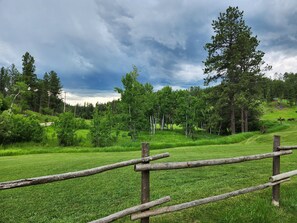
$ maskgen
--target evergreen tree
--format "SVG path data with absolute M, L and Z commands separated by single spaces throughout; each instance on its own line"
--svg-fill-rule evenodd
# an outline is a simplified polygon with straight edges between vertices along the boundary
M 37 93 L 39 89 L 37 87 L 37 76 L 35 73 L 35 62 L 34 57 L 29 54 L 27 51 L 23 56 L 22 61 L 22 80 L 28 87 L 29 93 L 25 100 L 29 106 L 29 109 L 36 111 L 37 111 L 37 98 L 38 93 Z
M 296 89 L 297 83 L 297 74 L 291 73 L 286 73 L 284 74 L 285 92 L 285 98 L 289 101 L 290 105 L 296 105 L 297 103 L 297 87 Z
M 6 68 L 2 67 L 0 70 L 0 93 L 5 97 L 7 94 L 8 89 L 9 85 L 9 78 L 8 73 Z
M 8 67 L 7 72 L 8 72 L 9 80 L 8 90 L 10 94 L 11 94 L 13 90 L 13 86 L 18 82 L 23 81 L 21 80 L 21 76 L 20 72 L 19 72 L 14 64 L 12 64 L 12 65 Z
M 48 75 L 48 79 L 49 95 L 49 107 L 55 111 L 56 112 L 58 112 L 60 107 L 62 103 L 62 100 L 59 98 L 61 94 L 62 90 L 62 86 L 60 80 L 60 79 L 55 71 L 50 71 Z
M 257 50 L 259 43 L 256 36 L 252 36 L 251 28 L 246 25 L 243 16 L 243 12 L 239 11 L 238 7 L 229 7 L 225 13 L 221 13 L 217 20 L 212 21 L 212 25 L 215 35 L 211 37 L 212 42 L 205 45 L 205 48 L 208 52 L 208 56 L 204 62 L 205 66 L 204 72 L 208 75 L 205 81 L 206 85 L 213 81 L 221 80 L 224 87 L 223 91 L 226 95 L 224 97 L 228 98 L 230 123 L 230 128 L 233 135 L 236 131 L 236 108 L 238 108 L 236 101 L 237 94 L 241 93 L 245 82 L 249 85 L 244 87 L 248 92 L 250 84 L 254 82 L 256 76 L 260 74 L 260 68 L 263 63 L 262 59 L 264 55 L 263 51 Z M 249 81 L 244 81 L 246 77 Z
M 32 56 L 27 52 L 23 55 L 22 59 L 22 63 L 23 67 L 22 68 L 23 74 L 22 72 L 23 81 L 30 87 L 34 88 L 36 83 L 37 77 L 35 73 L 35 60 L 33 56 Z

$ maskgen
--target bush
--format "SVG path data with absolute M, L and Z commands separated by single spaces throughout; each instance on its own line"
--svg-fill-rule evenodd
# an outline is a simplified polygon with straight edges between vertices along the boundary
M 89 129 L 89 126 L 84 119 L 80 118 L 76 118 L 75 120 L 76 124 L 76 129 Z
M 74 117 L 72 113 L 67 113 L 69 112 L 65 113 L 64 113 L 59 116 L 59 120 L 55 123 L 55 127 L 59 144 L 59 145 L 64 146 L 72 146 L 77 144 L 78 143 L 77 138 L 75 133 L 76 129 L 76 122 Z
M 94 147 L 103 147 L 112 145 L 113 143 L 117 141 L 118 133 L 118 131 L 116 135 L 112 135 L 112 127 L 111 129 L 112 124 L 111 121 L 108 116 L 102 117 L 99 116 L 98 112 L 95 112 L 94 115 L 92 125 L 90 131 L 91 140 Z
M 12 121 L 5 110 L 0 116 L 0 143 L 3 144 L 8 144 L 12 142 Z
M 40 125 L 37 118 L 33 116 L 26 116 L 18 114 L 12 114 L 7 111 L 4 111 L 0 116 L 0 143 L 2 144 L 6 144 L 18 142 L 27 142 L 31 141 L 36 142 L 41 142 L 43 138 L 44 134 L 43 128 Z

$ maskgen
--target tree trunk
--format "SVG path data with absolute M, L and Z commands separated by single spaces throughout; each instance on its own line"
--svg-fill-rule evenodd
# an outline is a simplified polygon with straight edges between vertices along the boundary
M 236 133 L 235 122 L 235 111 L 234 100 L 232 97 L 231 108 L 231 115 L 230 120 L 231 134 L 235 134 Z
M 157 121 L 155 117 L 153 115 L 153 134 L 155 134 L 156 130 L 156 125 Z
M 245 112 L 243 108 L 241 108 L 241 132 L 245 132 Z
M 219 130 L 218 131 L 218 135 L 220 135 L 222 126 L 222 122 L 220 122 Z
M 153 129 L 152 116 L 149 116 L 150 126 L 150 133 L 152 136 L 153 132 Z
M 49 93 L 48 100 L 48 108 L 50 108 L 50 97 L 51 95 Z
M 188 117 L 186 114 L 186 118 L 185 129 L 185 134 L 187 138 L 188 136 L 188 126 L 187 119 L 188 121 Z
M 246 110 L 244 111 L 245 121 L 245 132 L 248 132 L 248 110 Z
M 161 130 L 164 130 L 164 125 L 165 119 L 164 121 L 165 118 L 164 113 L 162 117 Z

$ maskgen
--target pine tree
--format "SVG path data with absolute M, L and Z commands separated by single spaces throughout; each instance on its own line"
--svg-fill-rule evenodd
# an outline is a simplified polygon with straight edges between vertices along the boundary
M 62 100 L 59 98 L 61 94 L 62 90 L 62 86 L 60 80 L 57 73 L 54 71 L 50 71 L 48 75 L 49 75 L 48 78 L 49 84 L 48 82 L 49 92 L 49 104 L 50 108 L 54 110 L 56 112 L 58 112 L 61 104 L 62 104 Z
M 38 104 L 37 100 L 38 96 L 37 97 L 38 93 L 37 75 L 35 73 L 35 61 L 33 56 L 32 56 L 27 52 L 23 55 L 22 64 L 22 80 L 28 87 L 29 93 L 27 97 L 25 98 L 26 102 L 29 106 L 29 109 L 36 111 L 37 111 L 38 107 L 37 104 Z
M 212 42 L 205 45 L 205 48 L 208 52 L 208 56 L 204 62 L 205 66 L 204 72 L 208 75 L 205 81 L 206 85 L 213 81 L 220 80 L 222 81 L 224 95 L 228 100 L 229 106 L 230 128 L 233 135 L 236 131 L 236 119 L 235 115 L 237 106 L 236 101 L 237 94 L 241 93 L 243 89 L 248 91 L 251 83 L 255 82 L 255 77 L 260 74 L 261 69 L 260 68 L 263 63 L 262 59 L 264 55 L 263 51 L 257 50 L 259 43 L 256 36 L 252 36 L 251 28 L 246 25 L 243 16 L 243 11 L 239 11 L 238 7 L 229 7 L 225 13 L 221 13 L 217 20 L 212 21 L 212 25 L 215 35 L 211 37 Z M 243 86 L 243 80 L 248 77 L 247 85 Z

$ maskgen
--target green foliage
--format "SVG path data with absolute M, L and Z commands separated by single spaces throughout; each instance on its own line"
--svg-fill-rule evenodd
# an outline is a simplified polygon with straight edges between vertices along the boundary
M 0 113 L 3 111 L 8 109 L 9 107 L 7 98 L 3 97 L 3 96 L 0 92 Z
M 36 117 L 32 116 L 16 115 L 6 111 L 0 115 L 0 144 L 7 144 L 19 142 L 27 142 L 31 141 L 36 142 L 41 142 L 43 138 L 44 134 L 44 132 L 38 121 Z
M 92 125 L 90 131 L 91 140 L 94 147 L 104 147 L 109 146 L 115 143 L 117 140 L 118 133 L 115 135 L 112 134 L 112 123 L 111 119 L 109 115 L 101 116 L 100 115 L 98 111 L 95 111 L 93 116 Z
M 89 129 L 90 127 L 88 123 L 87 123 L 85 119 L 79 118 L 75 118 L 76 128 L 77 129 Z
M 148 84 L 144 85 L 137 81 L 139 74 L 136 66 L 134 66 L 132 71 L 126 74 L 122 79 L 123 89 L 119 88 L 115 88 L 116 91 L 121 94 L 121 98 L 123 107 L 122 106 L 123 112 L 123 121 L 125 125 L 126 129 L 128 129 L 132 140 L 136 140 L 140 130 L 149 129 L 148 117 L 145 116 L 148 112 L 147 101 L 149 98 L 147 97 L 153 90 L 152 86 Z
M 254 117 L 249 117 L 249 110 L 258 108 L 257 101 L 259 93 L 259 89 L 255 84 L 260 80 L 261 72 L 261 67 L 264 63 L 262 59 L 264 55 L 263 51 L 257 50 L 259 43 L 256 36 L 252 36 L 251 28 L 246 25 L 243 16 L 243 12 L 239 11 L 238 7 L 231 7 L 230 5 L 224 13 L 220 13 L 218 19 L 213 21 L 212 25 L 215 35 L 211 37 L 212 42 L 206 44 L 204 49 L 208 51 L 208 56 L 204 62 L 205 66 L 204 72 L 208 75 L 205 81 L 206 84 L 219 79 L 221 80 L 221 97 L 227 99 L 226 102 L 228 103 L 227 110 L 228 114 L 227 118 L 230 122 L 230 129 L 232 134 L 234 134 L 238 128 L 238 123 L 240 123 L 242 132 L 248 131 L 249 120 L 256 118 Z M 240 122 L 236 121 L 240 116 Z M 241 115 L 237 114 L 241 111 Z M 223 119 L 227 120 L 224 116 Z
M 9 84 L 9 78 L 7 70 L 3 67 L 1 67 L 0 72 L 0 94 L 4 95 L 5 96 L 7 94 L 8 88 L 7 88 Z
M 75 145 L 78 143 L 77 138 L 75 134 L 76 128 L 76 122 L 74 117 L 72 113 L 71 113 L 65 112 L 67 113 L 63 113 L 59 116 L 59 120 L 55 123 L 55 127 L 58 139 L 58 141 L 59 145 L 64 146 L 70 146 Z

